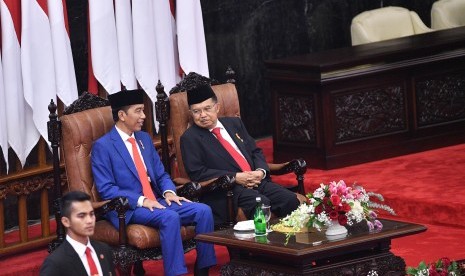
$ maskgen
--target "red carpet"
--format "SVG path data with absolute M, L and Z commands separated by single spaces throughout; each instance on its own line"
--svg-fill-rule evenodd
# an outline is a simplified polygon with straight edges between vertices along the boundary
M 417 266 L 421 260 L 428 262 L 434 261 L 445 256 L 455 259 L 465 259 L 465 245 L 462 241 L 465 237 L 465 220 L 461 219 L 465 216 L 465 192 L 463 188 L 465 176 L 465 144 L 454 146 L 408 155 L 328 171 L 311 169 L 307 171 L 305 178 L 305 187 L 307 192 L 314 190 L 322 182 L 342 179 L 349 183 L 356 182 L 363 185 L 367 190 L 383 194 L 387 204 L 394 208 L 399 215 L 393 219 L 421 223 L 429 228 L 425 233 L 394 240 L 392 246 L 393 253 L 404 258 L 408 266 Z M 41 262 L 48 252 L 44 249 L 22 255 L 0 259 L 1 275 L 37 275 Z M 219 265 L 211 269 L 211 275 L 219 275 L 219 268 L 230 259 L 225 247 L 215 246 Z M 143 262 L 148 275 L 163 275 L 162 261 Z M 271 162 L 272 152 L 272 139 L 266 139 L 258 142 L 259 146 L 263 148 L 265 154 Z M 191 276 L 196 254 L 194 250 L 186 254 L 186 262 Z M 288 183 L 294 183 L 294 178 L 288 176 L 284 177 L 275 177 L 275 182 Z

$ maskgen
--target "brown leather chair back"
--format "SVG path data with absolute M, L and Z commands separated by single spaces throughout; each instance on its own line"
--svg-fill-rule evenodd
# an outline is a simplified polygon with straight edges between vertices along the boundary
M 187 102 L 187 97 L 186 92 L 174 93 L 169 97 L 170 101 L 170 119 L 168 125 L 168 127 L 171 131 L 173 137 L 175 158 L 172 162 L 171 167 L 172 176 L 175 177 L 189 178 L 185 170 L 183 163 L 180 146 L 180 138 L 187 129 L 193 123 Z M 219 85 L 211 86 L 218 99 L 220 106 L 219 117 L 230 117 L 235 116 L 240 117 L 240 108 L 238 96 L 235 84 L 228 83 Z
M 93 143 L 99 138 L 109 131 L 113 127 L 114 123 L 110 107 L 106 106 L 87 110 L 60 117 L 62 125 L 62 137 L 61 141 L 65 164 L 68 183 L 68 186 L 63 189 L 64 192 L 73 190 L 79 190 L 91 195 L 92 201 L 100 201 L 94 182 L 91 166 L 91 152 Z

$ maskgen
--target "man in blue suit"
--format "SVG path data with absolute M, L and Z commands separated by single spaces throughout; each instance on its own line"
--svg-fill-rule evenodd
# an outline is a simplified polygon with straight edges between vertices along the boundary
M 126 214 L 126 224 L 144 224 L 159 229 L 163 256 L 165 275 L 178 275 L 187 273 L 180 230 L 180 226 L 195 223 L 197 234 L 213 231 L 213 222 L 212 211 L 207 205 L 191 202 L 183 197 L 176 196 L 175 187 L 169 176 L 165 171 L 158 154 L 153 145 L 151 137 L 141 130 L 145 118 L 143 100 L 143 90 L 125 90 L 109 96 L 115 125 L 110 131 L 95 142 L 92 149 L 92 169 L 97 189 L 102 199 L 110 199 L 121 195 L 128 199 L 130 208 Z M 213 245 L 197 242 L 197 257 L 194 275 L 208 275 L 208 268 L 216 264 L 216 259 Z M 118 220 L 116 212 L 112 212 L 107 217 L 115 227 L 118 227 Z

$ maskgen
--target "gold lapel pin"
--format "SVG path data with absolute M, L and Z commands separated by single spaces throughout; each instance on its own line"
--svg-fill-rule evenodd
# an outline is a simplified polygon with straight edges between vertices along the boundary
M 235 134 L 238 139 L 242 142 L 244 142 L 242 138 L 240 137 L 238 133 Z
M 143 150 L 144 149 L 145 150 L 144 146 L 141 140 L 139 140 L 139 143 Z

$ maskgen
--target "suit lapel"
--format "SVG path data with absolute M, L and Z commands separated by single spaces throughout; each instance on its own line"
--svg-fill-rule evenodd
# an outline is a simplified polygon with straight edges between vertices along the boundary
M 64 246 L 64 250 L 65 252 L 64 257 L 68 259 L 67 263 L 71 264 L 70 271 L 72 271 L 75 273 L 72 275 L 87 275 L 87 271 L 85 269 L 84 265 L 81 260 L 80 257 L 68 241 L 65 240 L 61 246 Z
M 240 170 L 240 168 L 229 153 L 227 151 L 209 130 L 201 128 L 196 125 L 193 126 L 197 129 L 197 130 L 203 145 L 207 145 L 207 150 L 217 155 L 222 158 L 226 162 Z
M 113 127 L 110 134 L 112 141 L 113 139 L 113 144 L 116 150 L 127 166 L 137 179 L 139 178 L 135 165 L 132 158 L 131 157 L 124 142 L 121 138 L 115 127 Z
M 103 275 L 110 275 L 110 269 L 108 260 L 105 259 L 105 252 L 103 252 L 101 247 L 98 244 L 91 241 L 91 243 L 96 252 L 102 271 Z

